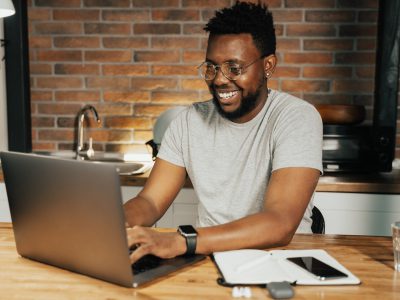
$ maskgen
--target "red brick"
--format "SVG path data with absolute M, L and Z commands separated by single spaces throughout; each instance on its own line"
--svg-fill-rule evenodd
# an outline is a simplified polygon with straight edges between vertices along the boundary
M 119 1 L 111 0 L 83 0 L 83 2 L 84 6 L 89 7 L 129 7 L 130 5 L 130 0 L 117 0 Z
M 32 146 L 32 150 L 35 151 L 52 151 L 57 149 L 55 143 L 45 143 L 33 141 Z
M 304 63 L 323 64 L 328 64 L 332 63 L 332 55 L 327 53 L 285 53 L 284 56 L 284 62 L 287 63 Z
M 111 23 L 85 23 L 84 26 L 84 33 L 87 34 L 105 34 L 126 35 L 130 35 L 131 33 L 131 25 L 128 23 L 119 24 Z
M 29 8 L 28 11 L 28 19 L 30 22 L 35 21 L 45 21 L 50 20 L 50 18 L 51 14 L 49 9 L 42 9 L 44 8 L 37 9 L 33 8 Z
M 58 117 L 57 120 L 57 127 L 60 128 L 74 128 L 76 124 L 76 118 L 74 117 Z M 87 126 L 87 124 L 84 125 Z
M 301 22 L 303 18 L 303 12 L 300 10 L 290 10 L 284 9 L 286 10 L 275 10 L 273 11 L 273 15 L 274 23 L 278 23 L 295 22 Z
M 357 50 L 371 50 L 375 51 L 376 47 L 376 43 L 377 43 L 376 39 L 357 39 Z
M 134 61 L 139 62 L 179 62 L 180 60 L 180 52 L 178 51 L 135 51 L 134 56 Z
M 81 5 L 81 0 L 35 0 L 35 5 L 37 6 L 44 7 L 42 6 L 53 7 L 80 7 Z
M 149 73 L 149 68 L 147 65 L 143 65 L 131 64 L 129 65 L 103 65 L 102 68 L 102 73 L 105 75 L 118 75 L 135 76 L 139 76 L 148 75 Z
M 152 128 L 152 124 L 151 119 L 146 118 L 120 117 L 114 117 L 112 118 L 107 118 L 105 123 L 107 127 L 111 128 L 115 128 L 126 129 L 126 128 L 133 129 L 150 129 Z
M 277 48 L 278 52 L 284 50 L 296 51 L 300 50 L 300 39 L 291 39 L 281 38 L 277 40 Z
M 200 19 L 200 14 L 198 9 L 183 9 L 155 10 L 155 8 L 152 12 L 151 17 L 152 15 L 152 20 L 157 21 L 199 21 Z
M 100 20 L 100 12 L 99 10 L 77 9 L 70 9 L 66 10 L 65 9 L 61 10 L 54 10 L 53 12 L 53 16 L 54 20 L 61 20 L 80 21 L 96 21 Z
M 324 50 L 335 51 L 352 50 L 353 48 L 354 40 L 352 39 L 305 39 L 303 43 L 304 43 L 303 49 L 306 50 Z
M 123 37 L 104 37 L 103 40 L 103 44 L 105 48 L 129 48 L 127 49 L 136 48 L 145 48 L 149 46 L 148 38 L 144 37 L 136 38 L 138 37 L 127 37 L 129 38 Z
M 40 114 L 55 115 L 73 115 L 75 116 L 78 112 L 80 110 L 81 106 L 80 104 L 67 104 L 54 103 L 50 104 L 38 104 L 38 113 Z
M 124 50 L 119 51 L 113 50 L 115 51 L 107 50 L 95 50 L 91 51 L 85 51 L 85 55 L 84 56 L 86 61 L 95 62 L 131 62 L 132 60 L 132 52 L 129 50 L 122 51 Z
M 280 66 L 279 67 L 279 63 L 273 75 L 273 77 L 277 78 L 286 77 L 293 77 L 298 78 L 300 75 L 300 68 L 298 67 Z
M 345 53 L 339 53 L 335 55 L 335 62 L 341 64 L 359 64 L 370 65 L 375 63 L 375 53 L 355 52 L 349 52 Z
M 194 102 L 199 100 L 199 96 L 197 92 L 166 92 L 162 91 L 164 92 L 153 92 L 152 97 L 152 102 L 156 102 L 158 104 L 164 103 L 167 104 L 190 104 Z
M 67 150 L 71 151 L 71 150 L 75 151 L 76 149 L 76 145 L 74 143 L 58 142 L 58 150 Z M 94 148 L 96 149 L 96 145 L 94 142 L 93 147 Z
M 379 4 L 379 1 L 373 0 L 338 0 L 338 7 L 349 8 L 356 8 L 365 9 L 378 8 Z
M 83 103 L 91 101 L 99 101 L 101 96 L 99 91 L 90 91 L 84 90 L 86 91 L 82 91 L 76 90 L 78 91 L 55 91 L 55 100 L 58 101 L 79 102 L 83 102 Z
M 33 101 L 51 101 L 53 98 L 53 93 L 50 91 L 35 90 L 31 90 L 30 95 L 30 100 Z
M 104 103 L 100 105 L 96 105 L 97 110 L 99 113 L 101 117 L 106 116 L 131 116 L 132 114 L 132 105 L 128 103 Z
M 34 117 L 34 115 L 31 119 L 33 128 L 34 127 L 54 127 L 55 125 L 55 118 L 53 117 Z
M 335 36 L 336 32 L 335 27 L 334 25 L 316 24 L 290 24 L 286 25 L 286 30 L 287 36 L 299 36 L 303 37 L 310 36 Z
M 328 23 L 326 22 L 332 23 L 330 22 L 336 23 L 353 22 L 355 19 L 355 12 L 353 11 L 346 11 L 334 10 L 336 11 L 329 10 L 326 10 L 322 11 L 306 11 L 305 20 L 308 22 L 315 22 Z
M 342 78 L 351 77 L 352 75 L 352 68 L 348 67 L 336 67 L 338 66 L 332 67 L 311 67 L 305 66 L 303 69 L 303 76 L 307 78 Z
M 128 21 L 137 22 L 150 21 L 150 12 L 147 10 L 103 10 L 102 13 L 102 19 L 106 21 Z
M 38 36 L 33 36 L 29 38 L 29 45 L 30 49 L 35 48 L 51 48 L 52 46 L 52 42 L 50 37 Z
M 39 88 L 50 88 L 54 89 L 61 88 L 71 89 L 72 88 L 79 88 L 83 87 L 83 85 L 82 78 L 72 77 L 64 77 L 55 76 L 51 77 L 38 77 L 36 80 L 36 86 Z
M 208 91 L 208 87 L 204 80 L 200 78 L 201 79 L 182 79 L 181 83 L 182 89 L 183 90 L 193 90 L 197 91 L 204 90 Z
M 286 0 L 285 3 L 285 7 L 290 8 L 331 8 L 335 7 L 335 0 Z
M 355 25 L 340 25 L 339 28 L 339 36 L 363 37 L 365 37 L 369 36 L 372 37 L 376 37 L 377 33 L 377 27 L 374 23 L 374 25 L 362 25 L 359 24 Z
M 205 52 L 204 50 L 198 51 L 196 50 L 192 51 L 188 50 L 190 51 L 184 51 L 183 56 L 183 61 L 186 62 L 199 64 L 204 61 L 205 57 Z
M 81 37 L 75 36 L 77 37 L 55 37 L 54 39 L 54 43 L 55 47 L 64 48 L 98 48 L 100 45 L 100 38 L 96 37 Z
M 135 7 L 175 7 L 179 6 L 179 4 L 180 0 L 132 0 L 132 6 Z
M 150 100 L 150 96 L 149 92 L 141 91 L 105 91 L 104 94 L 104 101 L 117 102 L 132 103 L 145 102 L 149 102 Z
M 269 8 L 274 7 L 282 7 L 282 1 L 285 1 L 283 0 L 238 0 L 241 2 L 250 2 L 256 4 L 260 3 L 263 4 L 267 5 Z
M 160 114 L 173 107 L 175 106 L 173 105 L 161 105 L 149 104 L 147 105 L 135 105 L 135 111 L 134 109 L 135 116 L 143 116 L 156 117 L 160 115 Z
M 183 49 L 199 49 L 200 45 L 200 40 L 199 38 L 187 37 L 152 37 L 151 40 L 152 48 L 159 48 L 164 49 L 168 48 L 179 49 L 185 48 Z
M 136 90 L 140 89 L 141 90 L 167 90 L 176 89 L 178 86 L 178 80 L 175 78 L 158 78 L 151 76 L 153 77 L 146 77 L 132 78 L 131 81 L 131 87 Z
M 216 9 L 230 6 L 230 1 L 228 0 L 204 0 L 200 1 L 196 0 L 182 0 L 182 6 L 185 7 L 191 7 L 200 8 L 204 7 L 205 8 L 209 8 L 211 7 Z
M 81 61 L 82 59 L 82 51 L 62 50 L 38 50 L 37 53 L 37 60 L 40 61 Z
M 153 139 L 153 134 L 152 130 L 136 130 L 135 128 L 134 134 L 134 138 L 133 136 L 134 141 L 148 141 L 152 139 Z
M 134 33 L 137 34 L 160 34 L 158 35 L 165 34 L 179 34 L 181 30 L 179 24 L 171 23 L 165 23 L 161 24 L 155 23 L 136 23 L 138 24 L 134 24 Z
M 99 73 L 99 66 L 96 64 L 55 64 L 55 74 L 72 74 L 93 75 L 98 75 Z
M 333 81 L 332 90 L 334 92 L 346 92 L 355 94 L 362 93 L 372 93 L 374 89 L 374 84 L 373 80 L 361 80 L 357 79 L 359 80 L 335 80 Z
M 60 34 L 82 34 L 83 32 L 82 28 L 82 24 L 78 23 L 69 23 L 61 22 L 63 23 L 40 22 L 42 23 L 37 23 L 33 25 L 35 34 L 36 33 L 43 34 L 55 34 L 53 35 Z
M 203 29 L 205 24 L 201 23 L 197 23 L 199 24 L 183 24 L 183 34 L 190 35 L 202 35 L 206 36 L 207 34 Z
M 375 66 L 369 67 L 368 66 L 362 67 L 361 66 L 356 68 L 356 72 L 357 77 L 362 78 L 374 78 L 375 76 Z
M 377 23 L 378 19 L 378 11 L 359 11 L 358 14 L 358 19 L 360 22 L 371 23 Z
M 352 96 L 344 94 L 340 94 L 336 93 L 332 95 L 331 94 L 323 93 L 306 93 L 303 95 L 303 99 L 313 104 L 348 104 L 352 102 Z
M 74 139 L 74 130 L 72 129 L 51 129 L 47 130 L 41 130 L 38 132 L 38 136 L 39 140 L 44 141 L 70 141 Z
M 129 78 L 123 78 L 113 77 L 109 78 L 109 77 L 105 78 L 101 77 L 92 77 L 86 79 L 86 87 L 91 88 L 97 88 L 118 89 L 124 89 L 129 88 Z
M 152 67 L 152 74 L 155 75 L 162 75 L 166 76 L 181 75 L 198 76 L 198 71 L 195 65 L 191 66 L 179 65 L 158 65 Z
M 29 68 L 30 74 L 48 74 L 48 75 L 52 73 L 52 66 L 53 65 L 49 64 L 31 63 Z
M 286 80 L 281 82 L 282 86 L 282 90 L 289 92 L 325 92 L 329 91 L 329 83 L 328 81 L 318 80 L 311 80 L 313 81 L 305 80 Z
M 126 142 L 131 140 L 131 136 L 132 136 L 131 130 L 112 130 L 106 129 L 108 130 L 96 131 L 92 130 L 91 135 L 92 136 L 94 141 L 103 142 L 112 141 L 110 142 L 126 141 Z

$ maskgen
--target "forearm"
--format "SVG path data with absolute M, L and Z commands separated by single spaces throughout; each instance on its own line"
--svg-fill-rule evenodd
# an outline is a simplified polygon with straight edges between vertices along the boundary
M 283 222 L 282 215 L 272 212 L 262 212 L 225 224 L 211 227 L 197 228 L 198 234 L 197 253 L 208 254 L 217 251 L 224 251 L 236 249 L 253 248 L 263 249 L 273 247 L 286 245 L 291 241 L 296 229 L 296 225 L 290 222 Z
M 125 203 L 124 208 L 126 221 L 129 225 L 131 227 L 135 225 L 147 226 L 151 226 L 161 217 L 160 213 L 154 204 L 150 201 L 143 197 L 139 195 Z

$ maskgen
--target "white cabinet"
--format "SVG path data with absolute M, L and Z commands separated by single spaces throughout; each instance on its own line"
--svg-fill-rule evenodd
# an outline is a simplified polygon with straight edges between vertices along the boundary
M 184 225 L 188 224 L 195 225 L 197 216 L 197 207 L 198 199 L 193 189 L 189 188 L 184 188 L 178 193 L 177 197 L 161 219 L 156 223 L 156 227 L 160 227 L 175 228 L 179 225 Z M 122 189 L 122 197 L 124 203 L 138 194 L 142 187 L 128 187 L 124 186 Z
M 354 193 L 345 193 L 317 192 L 314 199 L 314 203 L 321 211 L 324 216 L 327 234 L 373 235 L 382 236 L 387 236 L 391 235 L 391 223 L 400 220 L 400 195 L 394 194 L 376 194 Z
M 5 184 L 4 182 L 0 182 L 0 222 L 11 222 L 11 218 L 9 209 L 8 200 L 6 192 Z

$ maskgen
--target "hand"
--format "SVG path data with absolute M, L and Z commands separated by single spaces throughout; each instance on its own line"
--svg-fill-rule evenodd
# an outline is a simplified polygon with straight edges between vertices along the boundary
M 184 254 L 186 251 L 186 241 L 178 232 L 159 232 L 147 227 L 135 226 L 127 229 L 127 237 L 129 248 L 135 249 L 130 256 L 131 262 L 135 262 L 145 255 L 150 254 L 163 258 L 172 258 L 176 256 Z

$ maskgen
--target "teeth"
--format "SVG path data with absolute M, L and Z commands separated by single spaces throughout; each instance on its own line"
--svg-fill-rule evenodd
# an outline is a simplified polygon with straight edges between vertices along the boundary
M 234 92 L 230 92 L 218 93 L 220 98 L 221 98 L 225 99 L 230 98 L 236 95 L 237 93 L 237 91 L 232 91 Z

